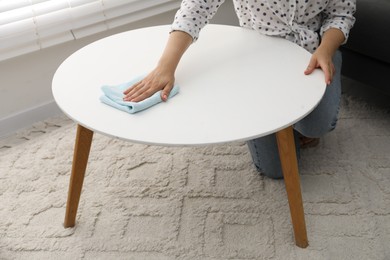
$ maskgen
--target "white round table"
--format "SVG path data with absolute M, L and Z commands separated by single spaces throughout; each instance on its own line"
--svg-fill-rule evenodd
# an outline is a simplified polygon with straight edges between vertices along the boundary
M 100 87 L 104 85 L 114 85 L 129 81 L 135 77 L 149 72 L 154 68 L 162 52 L 169 35 L 170 26 L 159 26 L 140 29 L 114 35 L 92 43 L 74 53 L 61 64 L 53 78 L 52 89 L 55 100 L 65 114 L 79 124 L 78 128 L 65 222 L 66 227 L 75 225 L 75 219 L 93 133 L 97 132 L 128 141 L 154 145 L 181 146 L 203 145 L 248 140 L 276 132 L 289 201 L 297 246 L 306 247 L 307 241 L 297 164 L 291 126 L 312 111 L 320 101 L 325 91 L 324 74 L 319 70 L 308 76 L 303 74 L 311 55 L 306 50 L 284 39 L 264 36 L 252 30 L 237 27 L 221 25 L 208 25 L 202 31 L 199 40 L 190 47 L 184 55 L 176 72 L 176 82 L 180 87 L 180 93 L 169 100 L 135 114 L 129 114 L 101 103 L 99 98 L 102 94 Z

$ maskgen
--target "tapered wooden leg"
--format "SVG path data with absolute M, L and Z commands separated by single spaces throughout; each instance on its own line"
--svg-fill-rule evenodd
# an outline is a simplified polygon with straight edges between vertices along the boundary
M 66 228 L 75 226 L 75 222 L 77 213 L 78 206 L 84 178 L 88 160 L 93 135 L 93 131 L 90 130 L 78 124 L 74 151 L 73 162 L 71 175 L 70 180 L 67 203 L 64 223 L 64 227 Z
M 293 131 L 292 126 L 287 128 L 276 133 L 276 134 L 283 173 L 289 204 L 295 239 L 296 244 L 298 247 L 305 248 L 308 246 L 308 242 L 306 228 L 302 199 L 299 176 Z

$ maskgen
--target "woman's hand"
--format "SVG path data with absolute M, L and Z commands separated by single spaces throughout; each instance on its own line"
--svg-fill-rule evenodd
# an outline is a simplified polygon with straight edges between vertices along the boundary
M 311 74 L 316 68 L 321 68 L 323 71 L 325 75 L 325 81 L 328 86 L 332 82 L 333 76 L 335 72 L 335 68 L 332 59 L 332 54 L 328 51 L 320 46 L 317 50 L 313 53 L 308 66 L 304 72 L 306 76 L 307 75 Z
M 170 91 L 172 90 L 175 79 L 174 78 L 175 71 L 182 56 L 192 42 L 192 37 L 187 33 L 180 31 L 171 32 L 167 43 L 163 53 L 155 69 L 148 74 L 144 79 L 124 91 L 124 101 L 139 102 L 151 96 L 160 90 L 162 90 L 161 97 L 163 101 L 167 101 Z
M 304 73 L 307 75 L 311 74 L 316 68 L 320 68 L 324 71 L 326 84 L 330 84 L 333 78 L 335 72 L 335 68 L 332 59 L 334 54 L 341 44 L 345 41 L 345 37 L 342 31 L 336 28 L 331 28 L 324 32 L 322 36 L 321 44 L 317 49 L 312 55 L 310 62 Z
M 162 90 L 161 94 L 161 98 L 164 102 L 168 99 L 169 94 L 173 87 L 174 83 L 174 77 L 173 73 L 163 69 L 164 68 L 157 67 L 151 72 L 142 80 L 124 91 L 124 101 L 138 102 L 143 100 L 151 96 L 158 91 Z

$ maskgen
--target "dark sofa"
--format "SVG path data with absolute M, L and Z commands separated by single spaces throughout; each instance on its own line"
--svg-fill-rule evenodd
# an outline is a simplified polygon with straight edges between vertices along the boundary
M 390 95 L 390 0 L 357 0 L 356 22 L 351 32 L 347 44 L 342 46 L 341 50 L 343 54 L 343 62 L 342 73 L 345 77 L 353 79 L 373 87 L 383 93 Z

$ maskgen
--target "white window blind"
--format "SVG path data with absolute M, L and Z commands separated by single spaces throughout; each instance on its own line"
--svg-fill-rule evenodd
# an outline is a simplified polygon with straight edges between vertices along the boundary
M 179 8 L 181 0 L 0 0 L 0 61 L 65 42 L 77 39 L 113 28 L 171 10 Z

